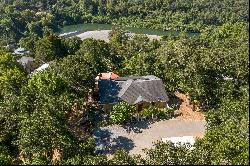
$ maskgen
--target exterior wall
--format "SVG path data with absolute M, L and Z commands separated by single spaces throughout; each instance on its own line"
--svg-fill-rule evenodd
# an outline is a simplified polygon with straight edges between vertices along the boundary
M 91 89 L 89 89 L 88 94 L 88 102 L 93 102 L 94 101 L 93 98 L 93 90 Z
M 102 107 L 103 110 L 107 113 L 111 111 L 113 105 L 111 104 L 103 104 Z
M 150 106 L 151 104 L 152 103 L 145 102 L 143 103 L 142 104 L 142 108 L 146 108 Z
M 166 102 L 156 102 L 153 104 L 157 107 L 161 108 L 165 108 L 166 106 Z
M 153 103 L 145 102 L 142 104 L 142 108 L 146 108 L 150 106 L 151 105 L 153 105 L 160 108 L 165 108 L 166 106 L 166 102 L 155 102 Z
M 33 72 L 35 69 L 35 63 L 32 61 L 28 61 L 28 62 L 25 66 L 26 71 L 29 73 Z
M 112 110 L 112 106 L 116 104 L 103 104 L 101 108 L 106 112 L 110 112 Z M 154 106 L 158 107 L 159 108 L 165 108 L 166 106 L 166 102 L 154 102 Z M 146 108 L 150 106 L 151 105 L 153 104 L 148 102 L 143 102 L 145 103 L 142 103 L 142 108 Z

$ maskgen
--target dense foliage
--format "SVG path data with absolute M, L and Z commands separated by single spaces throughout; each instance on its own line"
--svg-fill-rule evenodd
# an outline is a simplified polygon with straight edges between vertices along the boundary
M 0 164 L 111 164 L 196 164 L 249 164 L 249 82 L 249 46 L 248 1 L 244 0 L 204 1 L 141 0 L 135 1 L 96 0 L 60 0 L 56 1 L 32 0 L 1 0 L 0 5 L 0 128 Z M 78 134 L 77 129 L 81 130 L 80 120 L 83 112 L 88 109 L 87 96 L 89 89 L 94 87 L 94 79 L 99 72 L 113 71 L 121 76 L 138 75 L 154 75 L 162 79 L 168 92 L 180 91 L 188 95 L 191 101 L 195 101 L 206 114 L 207 127 L 204 137 L 196 142 L 193 150 L 188 150 L 184 146 L 176 147 L 169 143 L 157 143 L 155 148 L 147 150 L 146 157 L 132 156 L 122 150 L 117 151 L 113 159 L 108 160 L 106 156 L 94 154 L 94 141 L 92 137 L 84 137 L 84 132 Z M 183 33 L 179 36 L 164 36 L 162 40 L 151 40 L 145 35 L 137 35 L 130 39 L 122 29 L 118 27 L 112 28 L 109 43 L 95 39 L 63 38 L 52 33 L 61 25 L 81 23 L 87 22 L 109 23 L 159 29 L 170 29 L 203 32 L 198 36 L 189 37 Z M 28 55 L 34 57 L 38 66 L 49 61 L 50 67 L 38 73 L 28 74 L 16 60 L 18 57 L 9 53 L 11 51 L 2 47 L 14 43 L 18 43 L 30 51 Z M 137 108 L 125 103 L 115 105 L 109 119 L 114 123 L 121 123 L 129 119 Z M 157 112 L 163 112 L 151 107 L 141 112 L 142 116 L 148 117 Z M 167 115 L 169 110 L 158 116 Z
M 183 30 L 193 32 L 200 32 L 207 28 L 211 28 L 229 22 L 233 23 L 238 22 L 249 22 L 248 9 L 249 2 L 246 0 L 226 0 L 222 1 L 212 0 L 194 0 L 190 1 L 180 0 L 175 1 L 171 0 L 139 0 L 133 1 L 127 0 L 123 1 L 113 0 L 60 0 L 54 1 L 34 0 L 30 1 L 26 0 L 2 0 L 0 3 L 0 37 L 4 43 L 8 43 L 18 41 L 21 37 L 28 36 L 33 33 L 41 37 L 45 34 L 55 31 L 62 25 L 69 25 L 83 23 L 111 23 L 117 25 L 166 30 Z
M 136 107 L 125 102 L 120 102 L 122 103 L 117 104 L 112 107 L 112 111 L 110 113 L 110 123 L 114 123 L 116 124 L 123 123 L 129 120 L 130 120 L 135 113 L 136 111 Z
M 173 109 L 169 108 L 159 108 L 155 106 L 149 106 L 148 108 L 144 108 L 140 111 L 139 115 L 141 116 L 139 117 L 148 118 L 155 117 L 159 119 L 164 119 L 170 117 L 171 117 L 171 112 L 173 112 Z

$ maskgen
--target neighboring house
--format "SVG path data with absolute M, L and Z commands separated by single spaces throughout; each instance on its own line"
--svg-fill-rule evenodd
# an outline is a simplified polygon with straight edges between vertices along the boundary
M 33 58 L 31 57 L 22 56 L 21 58 L 17 60 L 17 62 L 21 63 L 25 70 L 29 73 L 33 72 L 35 68 L 35 63 Z
M 42 65 L 41 66 L 34 70 L 33 74 L 37 74 L 36 73 L 44 70 L 49 67 L 49 63 L 46 63 Z
M 12 54 L 22 55 L 29 52 L 30 51 L 26 51 L 25 48 L 20 47 L 16 49 L 15 49 L 13 53 Z
M 139 112 L 143 107 L 147 107 L 152 104 L 158 107 L 164 108 L 169 100 L 167 95 L 163 84 L 161 79 L 157 77 L 152 75 L 147 76 L 137 76 L 123 77 L 119 77 L 112 79 L 99 79 L 98 81 L 99 101 L 101 106 L 104 111 L 111 111 L 112 106 L 122 101 L 124 101 L 131 105 L 135 105 Z
M 5 46 L 2 46 L 7 49 L 14 49 L 15 47 L 15 45 L 13 44 L 9 44 Z

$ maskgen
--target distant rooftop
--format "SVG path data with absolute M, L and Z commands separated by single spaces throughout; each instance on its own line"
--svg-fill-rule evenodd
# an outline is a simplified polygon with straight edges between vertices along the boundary
M 33 73 L 35 74 L 36 73 L 40 71 L 42 71 L 49 67 L 49 63 L 46 63 L 42 65 L 36 69 L 35 69 Z
M 29 61 L 33 61 L 35 60 L 31 57 L 23 56 L 21 58 L 16 61 L 19 62 L 23 64 L 25 64 L 29 62 Z
M 14 54 L 20 54 L 21 55 L 30 51 L 26 51 L 25 48 L 20 47 L 16 49 L 15 49 L 13 53 Z

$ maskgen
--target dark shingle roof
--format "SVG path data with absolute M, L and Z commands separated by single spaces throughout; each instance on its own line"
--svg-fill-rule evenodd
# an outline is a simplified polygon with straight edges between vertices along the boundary
M 142 101 L 146 102 L 167 101 L 168 101 L 168 97 L 165 91 L 164 85 L 163 84 L 160 78 L 153 76 L 136 76 L 131 77 L 120 77 L 114 80 L 99 80 L 99 89 L 100 101 L 102 104 L 107 103 L 116 103 L 122 101 L 124 101 L 130 104 L 134 104 L 138 103 Z

